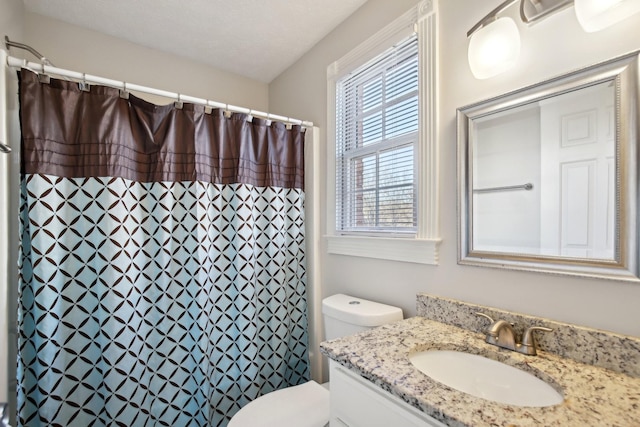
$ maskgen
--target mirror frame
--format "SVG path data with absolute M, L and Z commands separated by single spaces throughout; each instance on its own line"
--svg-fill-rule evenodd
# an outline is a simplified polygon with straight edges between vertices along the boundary
M 638 155 L 639 119 L 639 72 L 640 50 L 635 52 L 496 97 L 457 109 L 458 225 L 458 264 L 540 272 L 573 276 L 639 282 L 639 262 L 638 189 L 639 160 Z M 614 114 L 616 129 L 615 141 L 616 189 L 616 200 L 615 211 L 616 221 L 614 259 L 593 259 L 531 254 L 483 251 L 473 250 L 473 196 L 472 179 L 473 175 L 472 152 L 474 142 L 473 121 L 486 116 L 604 82 L 613 82 L 615 86 Z

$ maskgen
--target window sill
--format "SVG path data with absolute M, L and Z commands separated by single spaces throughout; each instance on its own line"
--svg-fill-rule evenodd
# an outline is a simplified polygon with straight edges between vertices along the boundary
M 327 246 L 328 253 L 332 254 L 353 256 L 414 263 L 434 265 L 438 265 L 438 250 L 441 239 L 393 238 L 387 238 L 363 236 L 326 236 Z

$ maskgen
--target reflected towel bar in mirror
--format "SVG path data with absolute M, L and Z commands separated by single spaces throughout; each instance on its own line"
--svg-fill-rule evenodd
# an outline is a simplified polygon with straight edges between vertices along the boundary
M 483 193 L 492 192 L 505 191 L 518 190 L 523 189 L 528 191 L 533 189 L 533 184 L 527 182 L 526 184 L 510 186 L 493 187 L 489 188 L 475 189 L 472 191 L 475 193 Z

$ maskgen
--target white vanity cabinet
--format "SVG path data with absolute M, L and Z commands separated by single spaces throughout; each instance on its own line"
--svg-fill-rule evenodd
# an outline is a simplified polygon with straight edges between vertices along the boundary
M 411 406 L 397 397 L 350 371 L 331 359 L 330 364 L 330 402 L 331 406 L 330 427 L 446 427 L 446 425 Z

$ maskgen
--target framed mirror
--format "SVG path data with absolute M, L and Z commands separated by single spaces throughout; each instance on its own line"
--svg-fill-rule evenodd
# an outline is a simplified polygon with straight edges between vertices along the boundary
M 493 267 L 631 281 L 639 281 L 638 250 L 638 81 L 638 52 L 621 57 L 491 99 L 458 109 L 457 114 L 458 139 L 459 231 L 459 264 Z

